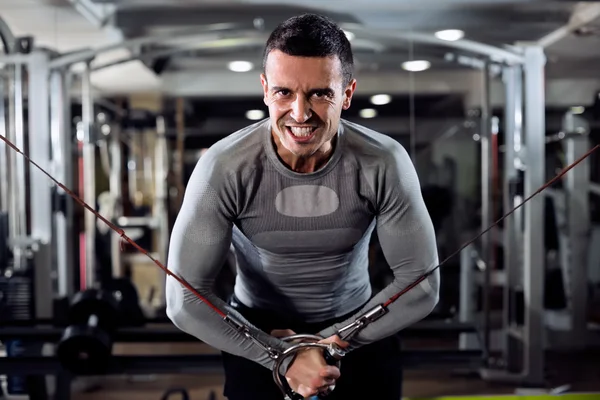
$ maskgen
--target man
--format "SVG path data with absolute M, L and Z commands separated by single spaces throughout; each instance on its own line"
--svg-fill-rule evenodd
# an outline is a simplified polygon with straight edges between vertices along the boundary
M 319 349 L 304 350 L 284 366 L 285 377 L 294 391 L 308 398 L 335 383 L 330 399 L 369 398 L 397 400 L 401 397 L 400 349 L 395 333 L 430 314 L 438 299 L 439 277 L 436 272 L 389 307 L 389 313 L 365 328 L 347 344 L 333 333 L 364 311 L 387 300 L 438 264 L 434 230 L 421 195 L 419 180 L 406 150 L 389 137 L 341 119 L 341 111 L 349 108 L 356 85 L 351 47 L 343 31 L 328 18 L 309 14 L 288 19 L 272 32 L 264 52 L 264 72 L 260 77 L 271 118 L 246 127 L 213 145 L 199 161 L 189 181 L 184 202 L 173 229 L 168 265 L 217 307 L 251 324 L 253 334 L 280 351 L 291 346 L 279 338 L 292 332 L 318 334 L 328 343 L 335 342 L 349 350 L 339 369 L 326 364 Z M 172 278 L 167 279 L 167 313 L 177 327 L 223 352 L 226 382 L 224 393 L 230 400 L 279 399 L 284 397 L 272 380 L 273 360 L 257 345 L 236 330 Z M 396 279 L 380 293 L 372 294 L 368 274 L 368 243 L 374 229 Z M 237 257 L 237 275 L 232 300 L 225 304 L 210 290 L 232 243 Z

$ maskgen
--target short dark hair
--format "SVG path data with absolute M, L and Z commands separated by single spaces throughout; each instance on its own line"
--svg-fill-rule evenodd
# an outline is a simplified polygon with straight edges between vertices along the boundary
M 268 38 L 263 55 L 263 70 L 265 70 L 268 54 L 274 50 L 278 50 L 288 55 L 303 57 L 326 57 L 337 56 L 341 63 L 343 81 L 344 87 L 352 81 L 354 70 L 354 63 L 351 45 L 344 31 L 331 19 L 321 15 L 306 13 L 286 20 L 277 26 Z

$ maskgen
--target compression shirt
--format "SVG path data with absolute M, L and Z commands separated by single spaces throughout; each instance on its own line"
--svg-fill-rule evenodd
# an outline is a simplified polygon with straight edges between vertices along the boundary
M 249 323 L 241 315 L 213 293 L 212 286 L 232 244 L 235 250 L 238 269 L 233 293 L 245 306 L 284 312 L 312 323 L 346 315 L 366 303 L 362 312 L 384 302 L 437 265 L 438 257 L 433 224 L 424 203 L 416 171 L 406 150 L 392 138 L 346 120 L 341 119 L 331 159 L 322 168 L 312 173 L 296 173 L 285 166 L 278 157 L 272 139 L 269 119 L 251 125 L 215 143 L 199 160 L 188 182 L 183 202 L 171 235 L 168 262 L 169 269 L 183 278 L 219 309 Z M 227 324 L 220 316 L 170 276 L 166 286 L 167 314 L 177 327 L 217 349 L 252 360 L 270 369 L 275 365 L 262 348 Z M 427 316 L 438 302 L 439 276 L 437 271 L 390 305 L 388 313 L 361 331 L 350 343 L 351 350 L 391 335 Z M 375 228 L 382 251 L 394 274 L 394 281 L 375 296 L 371 291 L 368 269 L 368 246 Z M 276 349 L 283 350 L 291 345 L 250 325 L 254 335 Z M 328 338 L 341 326 L 355 319 L 356 315 L 317 334 Z

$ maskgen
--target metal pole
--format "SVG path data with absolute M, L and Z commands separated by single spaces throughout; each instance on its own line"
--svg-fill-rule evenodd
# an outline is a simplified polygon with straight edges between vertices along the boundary
M 7 212 L 9 208 L 9 165 L 7 155 L 7 147 L 4 141 L 0 141 L 0 212 Z M 0 77 L 0 135 L 7 137 L 7 129 L 5 113 L 5 79 Z
M 52 156 L 53 172 L 58 181 L 70 188 L 73 184 L 72 144 L 70 125 L 70 106 L 66 71 L 57 69 L 51 72 L 50 81 L 50 99 Z M 61 297 L 70 297 L 74 291 L 74 254 L 71 249 L 75 241 L 73 221 L 73 200 L 59 187 L 55 187 L 57 198 L 64 199 L 59 203 L 64 207 L 54 211 L 54 220 L 55 228 L 54 232 L 56 252 L 55 256 L 57 281 L 56 288 L 57 295 Z
M 523 199 L 517 191 L 520 180 L 518 168 L 521 166 L 520 153 L 522 147 L 523 95 L 522 70 L 520 66 L 504 67 L 503 76 L 505 88 L 505 98 L 504 119 L 505 123 L 504 144 L 505 149 L 504 158 L 503 197 L 504 210 L 510 210 L 517 206 Z M 504 220 L 503 232 L 504 236 L 504 262 L 505 284 L 503 290 L 503 326 L 505 330 L 503 345 L 504 360 L 509 371 L 516 371 L 518 362 L 518 348 L 513 337 L 508 332 L 513 323 L 515 305 L 514 294 L 519 280 L 518 277 L 521 271 L 520 265 L 522 261 L 520 245 L 522 233 L 521 216 L 521 209 L 518 209 L 512 216 Z
M 492 223 L 492 196 L 491 198 L 492 167 L 490 109 L 490 73 L 487 63 L 482 71 L 483 87 L 481 111 L 481 211 L 481 222 L 482 230 L 487 229 Z M 482 237 L 480 243 L 480 255 L 485 264 L 482 294 L 483 334 L 483 345 L 484 349 L 489 350 L 490 346 L 490 316 L 491 312 L 490 305 L 491 263 L 491 251 L 492 241 L 489 234 Z
M 184 163 L 185 131 L 185 100 L 182 98 L 178 98 L 176 102 L 176 146 L 174 171 L 176 176 L 177 194 L 176 208 L 179 210 L 183 201 L 185 188 L 184 179 Z
M 115 205 L 113 217 L 116 222 L 123 214 L 123 201 L 122 186 L 123 182 L 122 169 L 123 162 L 122 158 L 121 135 L 121 127 L 114 123 L 109 141 L 110 151 L 110 171 L 109 184 L 111 199 Z M 124 273 L 122 264 L 121 247 L 121 238 L 118 233 L 111 231 L 111 255 L 112 273 L 114 277 L 122 277 Z
M 474 298 L 473 291 L 475 282 L 474 275 L 474 254 L 475 250 L 472 244 L 461 251 L 460 256 L 460 276 L 459 299 L 459 321 L 462 323 L 470 323 L 474 322 Z M 459 348 L 462 350 L 473 349 L 474 333 L 461 333 L 459 337 Z
M 568 302 L 571 315 L 571 333 L 569 342 L 576 348 L 583 348 L 587 345 L 588 275 L 588 259 L 591 234 L 589 188 L 590 172 L 590 160 L 586 158 L 580 165 L 564 176 L 564 186 L 566 193 L 568 215 L 567 219 L 569 250 L 570 293 L 571 297 Z M 574 162 L 589 149 L 589 141 L 588 136 L 589 128 L 583 118 L 577 118 L 574 124 L 565 124 L 569 128 L 567 133 L 574 132 L 568 135 L 565 142 L 565 164 L 569 165 Z M 577 117 L 571 114 L 565 118 L 573 120 Z
M 96 209 L 96 198 L 95 171 L 96 167 L 95 158 L 95 131 L 93 126 L 94 122 L 94 112 L 93 95 L 91 85 L 91 72 L 89 62 L 87 62 L 81 75 L 82 106 L 83 145 L 82 151 L 83 165 L 84 201 Z M 95 241 L 96 233 L 95 218 L 94 214 L 87 212 L 84 220 L 85 242 L 85 285 L 87 289 L 95 286 L 97 276 L 96 271 L 96 252 Z
M 31 238 L 36 242 L 36 249 L 34 253 L 36 314 L 37 318 L 51 318 L 53 314 L 53 303 L 49 300 L 54 298 L 53 287 L 53 245 L 52 241 L 53 219 L 51 183 L 43 173 L 36 168 L 30 168 L 30 196 L 29 200 L 31 220 Z M 48 171 L 51 167 L 50 156 L 50 100 L 48 55 L 45 51 L 35 50 L 30 54 L 28 92 L 28 107 L 29 143 L 29 155 L 42 168 Z
M 161 116 L 157 118 L 157 135 L 155 143 L 155 174 L 154 178 L 155 186 L 153 215 L 156 220 L 156 224 L 158 256 L 160 260 L 167 260 L 169 241 L 169 214 L 167 205 L 168 199 L 168 188 L 169 158 L 168 144 L 166 136 L 166 128 L 164 118 Z M 165 292 L 166 278 L 162 270 L 159 276 L 161 292 L 160 295 L 161 303 L 165 303 Z
M 35 51 L 30 54 L 28 93 L 29 119 L 28 117 L 30 143 L 29 150 L 31 158 L 44 169 L 50 169 L 50 135 L 49 126 L 50 122 L 49 111 L 50 107 L 49 100 L 49 85 L 48 54 L 42 51 Z M 31 219 L 31 236 L 45 245 L 50 242 L 52 232 L 51 205 L 51 184 L 43 173 L 35 168 L 30 171 Z
M 26 267 L 25 250 L 24 244 L 27 233 L 26 192 L 27 183 L 25 179 L 25 160 L 15 152 L 9 152 L 8 157 L 10 165 L 10 198 L 9 223 L 10 238 L 13 242 L 12 245 L 14 261 L 14 267 L 17 271 L 22 270 Z M 18 147 L 25 152 L 29 151 L 25 148 L 25 135 L 23 123 L 23 97 L 22 66 L 12 66 L 11 82 L 9 88 L 9 139 Z
M 544 301 L 545 264 L 544 233 L 544 209 L 545 201 L 544 196 L 536 196 L 524 205 L 525 228 L 524 233 L 524 287 L 525 323 L 523 335 L 524 355 L 524 379 L 533 384 L 541 384 L 544 380 Z M 525 141 L 527 152 L 527 171 L 525 175 L 525 194 L 529 195 L 543 185 L 545 180 L 545 90 L 544 71 L 546 59 L 542 48 L 538 46 L 524 46 L 525 61 L 525 118 L 526 128 Z

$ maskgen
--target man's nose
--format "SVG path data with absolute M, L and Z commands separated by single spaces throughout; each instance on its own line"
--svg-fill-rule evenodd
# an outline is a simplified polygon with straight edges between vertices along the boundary
M 312 117 L 312 113 L 309 102 L 302 96 L 297 96 L 295 100 L 292 104 L 292 109 L 291 116 L 295 121 L 299 123 L 303 123 Z

